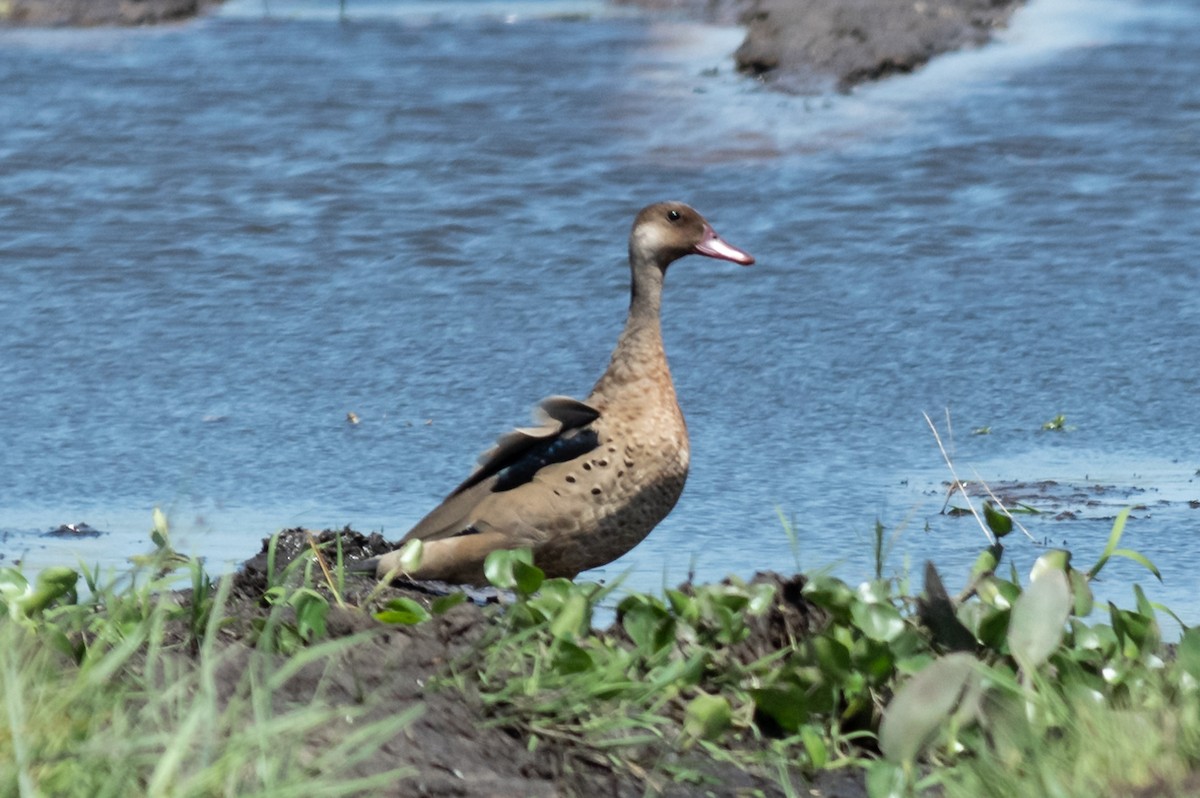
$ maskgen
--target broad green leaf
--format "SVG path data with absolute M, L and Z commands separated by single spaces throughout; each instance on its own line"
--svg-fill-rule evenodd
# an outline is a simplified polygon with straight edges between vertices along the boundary
M 903 632 L 905 627 L 904 621 L 897 610 L 890 604 L 856 602 L 851 609 L 853 623 L 871 639 L 886 642 L 895 638 Z
M 1200 682 L 1200 627 L 1193 627 L 1184 632 L 1179 643 L 1177 655 L 1179 666 L 1194 679 Z
M 684 725 L 684 732 L 694 739 L 713 740 L 719 737 L 732 724 L 732 710 L 727 700 L 723 696 L 702 693 L 689 702 L 685 710 Z
M 1058 549 L 1053 549 L 1038 557 L 1031 569 L 1030 576 L 1030 582 L 1036 581 L 1048 572 L 1055 572 L 1064 573 L 1069 566 L 1071 555 L 1069 551 Z
M 997 543 L 980 553 L 972 567 L 971 574 L 971 579 L 977 579 L 994 572 L 1000 561 L 1003 551 L 1003 544 Z
M 820 635 L 810 640 L 811 649 L 822 671 L 833 678 L 833 683 L 840 683 L 844 680 L 851 669 L 851 661 L 849 649 L 845 644 L 826 635 Z
M 877 760 L 870 763 L 867 769 L 866 782 L 868 798 L 906 798 L 909 794 L 907 779 L 905 770 L 892 762 L 884 760 Z
M 389 601 L 382 610 L 374 614 L 375 618 L 384 623 L 402 625 L 411 625 L 420 623 L 429 619 L 431 615 L 421 604 L 411 599 L 403 597 L 399 597 Z
M 542 584 L 545 578 L 544 572 L 535 565 L 517 559 L 512 565 L 512 572 L 516 590 L 520 593 L 527 596 L 537 591 Z
M 1139 612 L 1120 609 L 1110 601 L 1109 606 L 1111 624 L 1124 656 L 1135 659 L 1157 647 L 1158 637 L 1157 623 L 1152 615 L 1148 616 Z
M 891 585 L 889 580 L 879 579 L 861 583 L 856 592 L 859 599 L 864 602 L 871 603 L 890 603 L 891 595 Z
M 648 655 L 658 651 L 673 642 L 675 637 L 675 621 L 663 607 L 647 602 L 633 602 L 625 606 L 620 614 L 622 626 L 636 646 Z
M 590 610 L 587 600 L 581 593 L 575 592 L 569 596 L 559 612 L 554 616 L 550 624 L 550 631 L 553 636 L 559 638 L 572 638 L 586 633 L 590 627 Z
M 1002 588 L 1003 581 L 990 575 L 982 578 L 976 586 L 976 593 L 984 603 L 1002 610 L 1010 609 L 1013 604 Z
M 842 581 L 834 577 L 826 575 L 817 575 L 807 581 L 802 591 L 803 595 L 814 604 L 835 612 L 846 612 L 855 598 L 853 591 Z
M 1117 549 L 1132 508 L 1128 507 L 1118 513 L 1111 530 L 1105 548 L 1096 562 L 1087 573 L 1088 580 L 1094 579 Z
M 587 651 L 569 640 L 563 639 L 557 643 L 553 661 L 553 667 L 559 674 L 569 674 L 584 673 L 593 669 L 595 665 L 593 658 Z
M 764 714 L 780 726 L 785 732 L 794 733 L 808 720 L 809 714 L 805 691 L 798 685 L 785 683 L 763 688 L 750 690 L 750 694 L 754 701 L 756 712 Z
M 1013 606 L 1007 636 L 1010 650 L 1025 671 L 1031 672 L 1047 660 L 1062 641 L 1066 623 L 1073 605 L 1069 583 L 1065 571 L 1046 568 L 1033 581 Z
M 800 730 L 801 740 L 809 757 L 810 762 L 814 769 L 819 770 L 823 769 L 828 761 L 828 749 L 821 733 L 811 725 L 804 725 Z
M 1078 617 L 1087 617 L 1092 611 L 1094 607 L 1093 593 L 1086 575 L 1074 568 L 1069 568 L 1068 575 L 1074 601 L 1073 614 Z
M 1008 535 L 1013 530 L 1013 519 L 1002 509 L 996 509 L 991 502 L 984 502 L 983 507 L 985 520 L 988 526 L 997 538 L 1002 538 Z
M 949 719 L 960 700 L 976 666 L 976 658 L 964 653 L 954 653 L 936 660 L 902 685 L 885 711 L 879 730 L 879 741 L 881 749 L 888 760 L 897 763 L 912 762 L 939 728 Z
M 532 553 L 528 548 L 510 550 L 504 549 L 493 551 L 487 555 L 484 564 L 485 576 L 492 585 L 504 589 L 510 590 L 518 588 L 518 580 L 516 574 L 518 564 L 532 565 Z
M 329 608 L 328 601 L 322 596 L 309 588 L 301 588 L 295 592 L 288 602 L 294 607 L 296 615 L 296 628 L 300 637 L 305 640 L 312 640 L 326 637 L 326 619 Z

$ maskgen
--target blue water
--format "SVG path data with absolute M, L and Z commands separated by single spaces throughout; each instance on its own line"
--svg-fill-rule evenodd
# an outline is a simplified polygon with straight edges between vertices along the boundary
M 673 266 L 666 290 L 664 336 L 692 438 L 692 475 L 678 508 L 638 549 L 595 574 L 642 588 L 763 569 L 829 568 L 853 582 L 872 575 L 875 520 L 888 531 L 887 574 L 915 574 L 930 556 L 957 585 L 986 537 L 971 519 L 941 515 L 949 472 L 923 414 L 935 420 L 959 477 L 1004 485 L 1052 478 L 1058 485 L 1024 498 L 1052 512 L 1022 518 L 1035 542 L 1014 534 L 1007 553 L 1022 571 L 1049 545 L 1069 545 L 1081 565 L 1093 562 L 1120 507 L 1139 503 L 1123 541 L 1160 565 L 1162 585 L 1133 563 L 1113 562 L 1097 593 L 1128 605 L 1134 580 L 1190 622 L 1200 621 L 1194 562 L 1200 528 L 1199 422 L 1200 268 L 1200 8 L 1184 2 L 1033 0 L 999 43 L 841 98 L 800 99 L 767 91 L 731 71 L 738 31 L 648 20 L 583 2 L 354 3 L 339 24 L 334 3 L 234 0 L 213 18 L 158 30 L 0 31 L 0 562 L 119 562 L 145 547 L 153 506 L 168 509 L 180 547 L 203 555 L 219 571 L 253 554 L 261 537 L 284 526 L 352 526 L 399 536 L 467 473 L 477 455 L 549 393 L 585 394 L 606 363 L 628 302 L 624 237 L 639 206 L 663 198 L 686 199 L 759 262 L 751 269 L 691 258 Z M 68 543 L 41 533 L 80 520 L 108 534 Z M 1040 429 L 1061 413 L 1071 430 Z

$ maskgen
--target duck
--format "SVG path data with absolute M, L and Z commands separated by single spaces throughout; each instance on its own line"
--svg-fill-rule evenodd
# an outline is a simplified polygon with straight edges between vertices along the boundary
M 643 207 L 633 222 L 628 243 L 631 289 L 628 315 L 604 373 L 583 401 L 556 394 L 540 402 L 535 412 L 536 426 L 513 429 L 480 457 L 476 469 L 401 539 L 393 551 L 362 563 L 356 570 L 372 570 L 379 579 L 433 580 L 455 584 L 485 585 L 484 560 L 494 550 L 530 548 L 535 565 L 548 577 L 574 578 L 580 573 L 612 562 L 638 545 L 676 506 L 688 474 L 690 454 L 687 426 L 679 406 L 664 347 L 661 326 L 662 293 L 668 266 L 693 254 L 749 267 L 755 258 L 721 238 L 701 214 L 685 203 L 669 201 Z M 418 565 L 402 556 L 408 542 L 422 540 Z

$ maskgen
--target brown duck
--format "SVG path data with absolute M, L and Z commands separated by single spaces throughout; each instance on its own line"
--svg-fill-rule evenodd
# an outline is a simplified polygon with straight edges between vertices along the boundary
M 485 559 L 494 550 L 530 547 L 536 564 L 550 577 L 575 577 L 578 573 L 613 561 L 637 545 L 673 508 L 683 489 L 689 466 L 689 444 L 685 421 L 679 407 L 664 351 L 660 322 L 662 289 L 668 265 L 686 255 L 697 254 L 750 266 L 755 258 L 723 241 L 697 211 L 679 202 L 664 202 L 645 207 L 635 219 L 629 239 L 632 290 L 628 317 L 607 369 L 584 402 L 556 395 L 541 402 L 538 411 L 540 426 L 513 430 L 481 457 L 477 469 L 404 537 L 399 545 L 418 539 L 424 542 L 420 565 L 406 577 L 483 585 Z M 400 549 L 371 562 L 380 578 L 400 572 Z

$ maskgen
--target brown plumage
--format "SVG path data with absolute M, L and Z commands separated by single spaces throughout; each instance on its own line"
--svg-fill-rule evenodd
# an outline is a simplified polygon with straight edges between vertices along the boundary
M 420 538 L 425 544 L 420 566 L 407 577 L 484 584 L 483 561 L 492 550 L 531 547 L 535 563 L 550 576 L 569 577 L 615 560 L 638 544 L 671 510 L 682 492 L 690 460 L 686 425 L 678 405 L 663 346 L 660 322 L 661 295 L 667 266 L 684 255 L 695 254 L 751 265 L 752 256 L 725 243 L 696 210 L 675 201 L 646 206 L 636 217 L 628 240 L 632 283 L 630 311 L 608 367 L 584 402 L 556 395 L 539 405 L 540 426 L 516 430 L 502 437 L 482 458 L 474 473 L 411 530 L 399 544 Z M 399 568 L 399 549 L 376 560 L 376 573 L 381 578 Z

